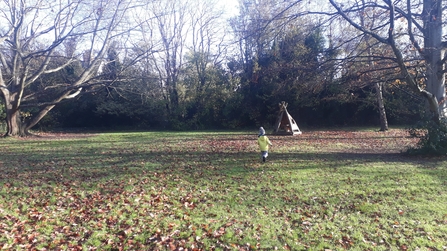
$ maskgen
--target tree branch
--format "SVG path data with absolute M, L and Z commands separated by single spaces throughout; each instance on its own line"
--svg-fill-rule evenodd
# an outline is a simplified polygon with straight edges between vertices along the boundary
M 413 26 L 412 28 L 413 21 L 411 11 L 411 0 L 407 0 L 407 7 L 408 15 L 406 15 L 406 17 L 408 25 L 408 30 L 409 36 L 413 46 L 416 48 L 420 55 L 423 55 L 423 51 L 421 47 L 415 38 L 413 31 Z M 416 21 L 415 24 L 420 31 L 423 31 L 423 27 L 419 26 Z
M 359 30 L 366 34 L 367 34 L 373 37 L 379 41 L 385 44 L 389 44 L 389 41 L 386 39 L 371 31 L 366 29 L 353 21 L 352 19 L 348 17 L 344 11 L 333 1 L 335 0 L 329 0 L 330 3 L 345 20 L 354 27 Z

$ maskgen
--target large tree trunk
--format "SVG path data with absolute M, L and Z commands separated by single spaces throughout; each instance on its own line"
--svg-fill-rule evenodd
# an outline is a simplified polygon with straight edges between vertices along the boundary
M 20 111 L 17 109 L 8 109 L 7 107 L 6 112 L 7 118 L 6 116 L 7 130 L 5 136 L 23 136 L 27 135 L 28 131 L 27 132 L 26 128 L 21 119 Z
M 424 0 L 424 26 L 425 30 L 424 39 L 424 48 L 426 64 L 426 75 L 427 79 L 426 84 L 427 91 L 433 95 L 433 97 L 438 104 L 437 110 L 432 110 L 435 120 L 439 121 L 440 118 L 447 118 L 446 104 L 445 100 L 446 96 L 444 66 L 442 63 L 442 52 L 444 48 L 442 46 L 442 0 Z
M 0 95 L 1 94 L 3 98 L 6 115 L 6 120 L 7 130 L 5 136 L 26 136 L 27 132 L 26 128 L 23 123 L 21 116 L 20 109 L 18 106 L 18 102 L 17 97 L 20 96 L 16 93 L 11 94 L 6 88 L 2 88 Z M 1 76 L 0 75 L 0 87 L 6 87 Z
M 55 104 L 50 104 L 45 106 L 41 108 L 39 112 L 33 114 L 33 116 L 26 121 L 21 117 L 20 107 L 16 104 L 20 103 L 16 100 L 13 99 L 19 95 L 16 93 L 10 96 L 10 93 L 6 91 L 3 92 L 7 117 L 6 116 L 7 131 L 5 136 L 19 136 L 21 137 L 29 135 L 29 130 L 33 127 L 56 106 L 54 105 L 65 99 L 67 99 L 75 97 L 81 92 L 82 88 L 80 88 L 72 94 L 70 90 L 66 92 L 59 97 L 52 102 Z
M 387 131 L 388 129 L 388 125 L 384 103 L 382 91 L 383 84 L 381 83 L 375 83 L 376 97 L 379 111 L 380 119 L 380 131 Z

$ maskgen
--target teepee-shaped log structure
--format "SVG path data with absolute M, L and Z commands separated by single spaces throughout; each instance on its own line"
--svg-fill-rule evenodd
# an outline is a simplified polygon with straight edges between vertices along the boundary
M 277 120 L 275 124 L 273 133 L 276 134 L 285 134 L 292 135 L 301 134 L 301 132 L 297 124 L 290 114 L 289 114 L 287 110 L 287 106 L 288 104 L 284 101 L 283 101 L 279 104 L 280 110 L 278 114 Z

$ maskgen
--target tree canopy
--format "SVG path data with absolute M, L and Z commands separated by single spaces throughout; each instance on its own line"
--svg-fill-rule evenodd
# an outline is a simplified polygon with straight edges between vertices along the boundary
M 259 125 L 271 126 L 275 120 L 278 102 L 286 101 L 290 112 L 300 125 L 317 126 L 346 125 L 377 125 L 381 122 L 396 124 L 407 124 L 422 118 L 426 110 L 436 122 L 445 117 L 445 44 L 445 1 L 435 0 L 403 1 L 343 1 L 329 0 L 317 6 L 307 1 L 254 1 L 239 0 L 239 12 L 228 19 L 216 1 L 129 1 L 125 0 L 103 1 L 72 1 L 27 0 L 23 1 L 2 1 L 0 18 L 6 25 L 0 30 L 0 94 L 7 136 L 24 135 L 33 127 L 95 127 L 124 126 L 146 128 L 190 129 L 254 127 Z M 423 108 L 425 103 L 430 105 L 428 111 Z

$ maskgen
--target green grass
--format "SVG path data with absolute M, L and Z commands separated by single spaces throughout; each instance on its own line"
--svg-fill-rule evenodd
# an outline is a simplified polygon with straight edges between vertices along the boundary
M 267 163 L 261 163 L 256 143 L 256 133 L 238 132 L 168 132 L 110 133 L 71 138 L 40 138 L 20 139 L 6 138 L 0 140 L 0 247 L 6 250 L 154 250 L 338 250 L 447 250 L 447 159 L 419 158 L 404 156 L 398 152 L 414 142 L 401 129 L 380 133 L 369 130 L 349 131 L 314 131 L 291 137 L 270 136 L 273 146 Z

